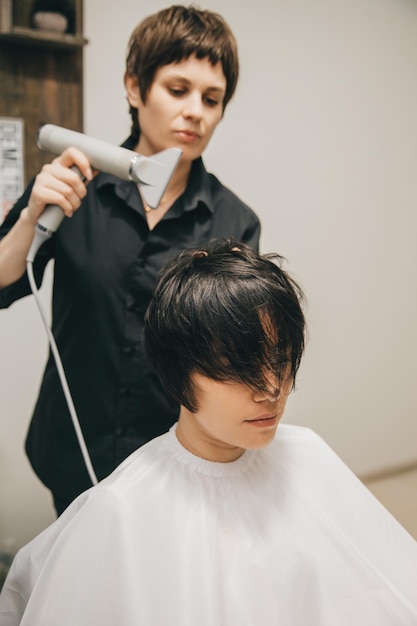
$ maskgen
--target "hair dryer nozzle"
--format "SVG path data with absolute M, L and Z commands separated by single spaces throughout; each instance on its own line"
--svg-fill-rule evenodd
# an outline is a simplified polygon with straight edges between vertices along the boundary
M 133 181 L 138 183 L 147 204 L 152 208 L 157 208 L 162 197 L 182 155 L 182 151 L 177 148 L 171 148 L 160 152 L 147 159 L 139 154 L 131 163 L 130 177 Z

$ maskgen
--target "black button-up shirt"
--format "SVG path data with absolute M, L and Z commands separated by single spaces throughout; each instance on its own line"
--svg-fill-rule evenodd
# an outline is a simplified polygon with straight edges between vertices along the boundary
M 52 328 L 93 465 L 99 480 L 107 475 L 132 451 L 152 438 L 168 430 L 178 416 L 178 407 L 169 404 L 147 362 L 142 341 L 143 319 L 159 270 L 175 252 L 185 248 L 201 246 L 213 237 L 234 237 L 258 249 L 260 224 L 255 214 L 212 175 L 207 172 L 200 158 L 193 163 L 187 188 L 153 230 L 149 230 L 136 184 L 100 172 L 89 185 L 87 197 L 71 219 L 65 219 L 56 234 L 41 246 L 34 263 L 34 271 L 39 283 L 47 262 L 54 258 L 53 313 Z M 26 442 L 27 453 L 38 476 L 56 494 L 71 499 L 90 486 L 54 362 L 49 356 Z M 6 307 L 31 291 L 25 277 L 0 291 L 0 307 Z M 10 229 L 25 206 L 31 189 L 30 185 L 0 228 L 0 239 Z

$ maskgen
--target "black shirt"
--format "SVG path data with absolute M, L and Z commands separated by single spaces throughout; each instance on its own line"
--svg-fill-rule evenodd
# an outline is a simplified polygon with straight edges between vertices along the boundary
M 51 258 L 55 259 L 54 275 L 52 328 L 93 465 L 99 480 L 107 475 L 134 450 L 152 438 L 167 431 L 178 417 L 178 407 L 169 404 L 145 357 L 142 340 L 143 319 L 159 270 L 173 254 L 182 249 L 200 246 L 213 237 L 233 237 L 258 249 L 260 225 L 255 213 L 207 171 L 199 158 L 193 164 L 187 188 L 153 230 L 149 230 L 136 184 L 101 172 L 88 185 L 88 193 L 80 208 L 71 219 L 65 219 L 56 234 L 41 246 L 34 263 L 35 276 L 40 284 L 44 268 Z M 26 442 L 26 451 L 36 473 L 55 494 L 72 499 L 91 485 L 78 445 L 54 361 L 50 354 Z M 25 276 L 14 284 L 0 290 L 0 308 L 8 307 L 13 301 L 30 293 L 28 281 Z M 0 227 L 0 238 L 5 235 L 18 218 L 30 195 L 31 184 Z

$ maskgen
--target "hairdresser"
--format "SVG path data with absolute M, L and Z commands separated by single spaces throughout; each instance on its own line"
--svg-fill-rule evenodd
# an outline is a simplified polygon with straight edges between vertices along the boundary
M 215 237 L 233 237 L 258 249 L 260 225 L 255 213 L 205 169 L 201 157 L 237 86 L 238 58 L 235 38 L 220 14 L 195 8 L 175 5 L 148 17 L 135 28 L 128 44 L 125 85 L 132 121 L 131 135 L 122 145 L 147 156 L 171 147 L 178 147 L 184 153 L 157 210 L 149 209 L 134 182 L 124 181 L 108 173 L 93 174 L 87 158 L 75 148 L 70 148 L 43 168 L 10 212 L 0 229 L 0 307 L 4 308 L 30 293 L 25 260 L 34 235 L 35 224 L 47 204 L 59 204 L 67 217 L 55 235 L 41 246 L 34 262 L 34 274 L 39 285 L 48 261 L 54 260 L 52 327 L 95 473 L 100 481 L 135 449 L 168 429 L 178 418 L 178 407 L 166 398 L 145 357 L 142 341 L 143 318 L 160 268 L 180 249 L 197 247 Z M 91 485 L 72 424 L 53 358 L 49 356 L 26 441 L 26 451 L 36 474 L 51 491 L 58 516 L 76 496 Z M 76 164 L 86 179 L 85 183 L 69 168 Z

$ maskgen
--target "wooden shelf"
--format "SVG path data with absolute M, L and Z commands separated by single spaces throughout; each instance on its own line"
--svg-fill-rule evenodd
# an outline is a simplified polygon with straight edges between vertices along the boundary
M 34 46 L 46 48 L 57 48 L 70 50 L 72 49 L 81 48 L 89 42 L 83 36 L 83 22 L 82 15 L 83 9 L 82 0 L 74 0 L 75 23 L 71 23 L 71 28 L 70 32 L 62 33 L 51 30 L 44 30 L 33 28 L 31 16 L 33 0 L 0 0 L 0 44 L 11 44 L 21 46 Z
M 36 46 L 58 48 L 80 48 L 87 44 L 88 40 L 79 35 L 56 33 L 52 31 L 42 31 L 24 27 L 17 26 L 13 26 L 9 32 L 4 32 L 0 33 L 0 43 L 6 43 L 30 46 Z

